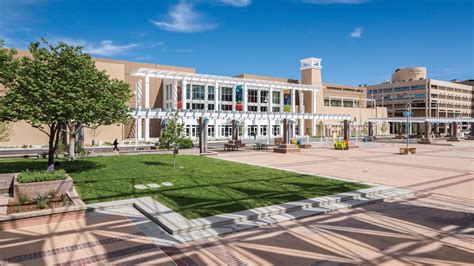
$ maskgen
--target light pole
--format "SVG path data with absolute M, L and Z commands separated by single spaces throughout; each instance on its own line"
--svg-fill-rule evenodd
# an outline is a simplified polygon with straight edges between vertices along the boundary
M 407 102 L 406 107 L 405 115 L 407 119 L 406 123 L 406 133 L 407 135 L 406 140 L 407 138 L 406 145 L 407 150 L 408 148 L 409 142 L 410 126 L 409 122 L 409 118 L 411 115 L 411 104 Z

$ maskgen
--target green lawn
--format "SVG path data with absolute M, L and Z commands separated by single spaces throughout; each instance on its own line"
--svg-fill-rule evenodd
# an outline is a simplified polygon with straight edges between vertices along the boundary
M 78 160 L 74 162 L 60 161 L 60 168 L 64 169 L 73 177 L 76 188 L 83 200 L 87 203 L 101 202 L 122 199 L 150 196 L 190 219 L 231 212 L 291 201 L 355 190 L 368 187 L 364 185 L 260 167 L 203 157 L 187 155 L 178 155 L 175 169 L 172 165 L 172 155 L 137 155 L 128 156 L 96 157 Z M 13 160 L 0 160 L 0 173 L 17 172 L 27 169 L 44 169 L 46 165 L 46 160 L 17 159 Z M 168 181 L 173 183 L 174 187 L 162 187 L 156 190 L 138 190 L 133 187 L 137 184 L 160 183 Z

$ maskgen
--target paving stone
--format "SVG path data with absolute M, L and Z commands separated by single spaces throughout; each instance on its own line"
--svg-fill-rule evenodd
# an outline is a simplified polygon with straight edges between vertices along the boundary
M 133 186 L 137 189 L 144 190 L 142 189 L 147 189 L 148 187 L 142 184 L 137 184 L 139 185 L 135 185 Z
M 159 185 L 155 183 L 154 183 L 147 184 L 148 187 L 156 189 L 154 188 L 160 188 L 160 185 Z

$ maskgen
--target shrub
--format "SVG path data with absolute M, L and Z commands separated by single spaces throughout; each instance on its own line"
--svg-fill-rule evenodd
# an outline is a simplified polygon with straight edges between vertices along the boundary
M 66 174 L 64 170 L 60 169 L 62 170 L 57 170 L 53 172 L 41 171 L 23 171 L 19 174 L 18 178 L 18 182 L 23 183 L 40 182 L 47 181 L 62 180 L 66 178 Z
M 347 143 L 345 141 L 341 141 L 339 140 L 334 143 L 334 148 L 337 150 L 347 150 Z
M 62 194 L 61 197 L 62 206 L 69 206 L 69 199 L 67 195 L 66 194 Z
M 180 139 L 177 144 L 180 149 L 188 149 L 193 147 L 193 142 L 192 140 L 187 138 L 182 138 L 184 139 Z
M 37 206 L 38 209 L 45 209 L 47 206 L 47 196 L 45 193 L 44 195 L 38 194 L 36 198 Z
M 29 200 L 29 199 L 28 195 L 24 194 L 20 194 L 19 199 L 19 203 L 22 205 L 26 204 Z
M 49 190 L 47 194 L 48 194 L 49 197 L 54 198 L 56 196 L 57 192 L 56 190 L 52 189 L 50 190 Z

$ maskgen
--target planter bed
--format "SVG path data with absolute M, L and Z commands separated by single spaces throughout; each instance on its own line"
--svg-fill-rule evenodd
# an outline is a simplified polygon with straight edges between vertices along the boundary
M 27 198 L 33 199 L 39 195 L 43 195 L 48 193 L 53 190 L 58 195 L 64 194 L 68 192 L 73 190 L 73 179 L 67 175 L 65 179 L 61 180 L 47 181 L 40 182 L 22 183 L 18 182 L 18 175 L 20 174 L 15 174 L 13 187 L 14 185 L 14 200 L 18 201 L 20 196 L 21 195 L 25 195 L 29 197 Z
M 81 219 L 85 217 L 86 206 L 77 194 L 75 190 L 66 193 L 69 201 L 69 206 L 62 206 L 62 205 L 57 207 L 55 203 L 50 207 L 40 210 L 35 209 L 36 205 L 33 204 L 34 207 L 30 207 L 28 203 L 25 211 L 21 212 L 17 212 L 13 209 L 14 213 L 9 213 L 10 205 L 8 206 L 6 215 L 0 215 L 0 231 L 14 229 L 31 226 L 77 219 Z
M 39 209 L 36 202 L 34 201 L 30 201 L 22 205 L 15 201 L 10 201 L 10 202 L 7 207 L 7 215 L 11 214 L 28 212 L 44 210 L 49 209 L 53 209 L 63 207 L 73 206 L 74 204 L 67 194 L 62 194 L 65 195 L 66 199 L 64 202 L 60 195 L 53 198 L 48 198 L 47 203 L 47 207 L 43 209 Z

